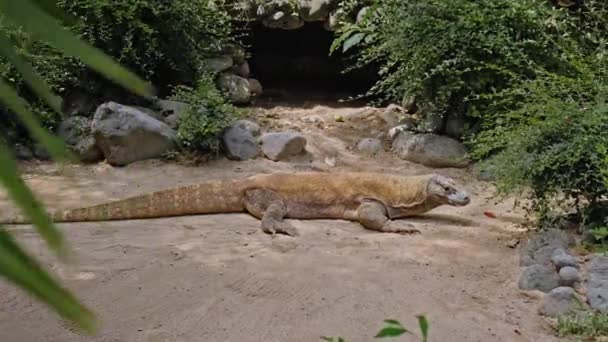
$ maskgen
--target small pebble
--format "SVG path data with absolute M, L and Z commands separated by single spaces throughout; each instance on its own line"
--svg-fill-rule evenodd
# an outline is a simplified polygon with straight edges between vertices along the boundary
M 507 247 L 511 248 L 515 248 L 520 242 L 520 240 L 518 239 L 513 239 L 509 241 L 506 244 Z

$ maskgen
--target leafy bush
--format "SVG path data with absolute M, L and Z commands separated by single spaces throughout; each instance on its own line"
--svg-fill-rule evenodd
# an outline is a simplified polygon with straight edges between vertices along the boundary
M 608 184 L 605 174 L 608 169 L 608 104 L 606 100 L 608 93 L 607 83 L 597 80 L 589 80 L 552 77 L 547 76 L 524 84 L 513 92 L 519 93 L 522 101 L 518 107 L 495 116 L 496 122 L 488 126 L 473 139 L 473 157 L 480 158 L 497 151 L 493 157 L 483 162 L 482 166 L 490 167 L 498 178 L 499 190 L 503 193 L 510 193 L 530 187 L 533 207 L 541 214 L 541 218 L 547 218 L 551 209 L 562 207 L 575 208 L 580 218 L 601 225 L 605 212 L 605 199 L 608 194 Z
M 195 89 L 184 86 L 177 86 L 172 99 L 185 102 L 189 104 L 188 109 L 179 117 L 178 139 L 183 149 L 193 152 L 216 153 L 220 150 L 220 134 L 239 114 L 238 109 L 234 106 L 227 103 L 222 95 L 215 86 L 210 76 L 205 76 L 200 79 Z
M 608 215 L 608 135 L 608 102 L 608 49 L 606 38 L 608 34 L 608 2 L 586 1 L 579 6 L 554 12 L 548 29 L 555 34 L 572 38 L 567 43 L 576 43 L 562 50 L 562 54 L 568 59 L 572 72 L 567 75 L 539 71 L 536 78 L 525 81 L 496 95 L 488 110 L 481 132 L 470 140 L 473 151 L 472 156 L 477 159 L 496 154 L 493 158 L 483 163 L 497 172 L 499 189 L 503 193 L 510 193 L 529 187 L 534 209 L 540 214 L 540 218 L 548 223 L 554 218 L 561 219 L 565 211 L 574 211 L 575 218 L 587 228 L 593 229 L 606 224 L 605 219 Z
M 341 35 L 336 41 L 357 45 L 361 52 L 358 59 L 358 66 L 376 62 L 383 65 L 381 72 L 382 79 L 369 91 L 367 95 L 381 95 L 383 99 L 393 102 L 401 102 L 409 107 L 413 101 L 425 116 L 456 114 L 485 112 L 486 106 L 491 103 L 493 94 L 516 85 L 523 79 L 533 78 L 540 70 L 569 73 L 569 65 L 563 58 L 560 47 L 546 29 L 547 19 L 554 11 L 548 2 L 527 0 L 480 1 L 462 0 L 449 1 L 435 0 L 405 1 L 390 0 L 386 1 L 375 1 L 365 19 L 359 24 L 344 24 L 340 30 Z
M 59 0 L 57 5 L 79 20 L 73 22 L 67 21 L 63 24 L 83 39 L 114 58 L 119 62 L 156 85 L 160 96 L 166 95 L 171 86 L 182 84 L 194 85 L 204 69 L 204 60 L 232 41 L 233 31 L 232 19 L 227 10 L 227 0 L 176 0 L 172 1 L 156 0 L 143 1 L 137 0 Z M 69 99 L 71 94 L 77 92 L 84 94 L 93 107 L 107 100 L 135 103 L 143 99 L 131 95 L 88 68 L 79 60 L 65 55 L 44 41 L 34 40 L 19 27 L 0 21 L 0 33 L 9 37 L 15 45 L 19 54 L 30 61 L 35 72 L 45 81 L 55 93 Z M 36 98 L 25 85 L 24 81 L 13 65 L 4 59 L 0 59 L 0 76 L 14 86 L 21 95 L 31 100 Z M 41 102 L 31 101 L 35 112 L 41 116 L 49 110 Z M 14 117 L 5 110 L 0 113 L 0 118 L 9 129 L 15 125 L 6 123 Z M 53 130 L 61 118 L 47 116 L 46 127 Z M 14 126 L 19 136 L 25 131 Z
M 222 44 L 231 40 L 232 20 L 225 8 L 225 0 L 175 0 L 171 1 L 157 0 L 140 1 L 136 0 L 60 0 L 60 5 L 81 20 L 73 29 L 80 33 L 84 38 L 139 74 L 153 81 L 154 84 L 174 84 L 194 81 L 203 64 L 204 59 L 220 49 Z

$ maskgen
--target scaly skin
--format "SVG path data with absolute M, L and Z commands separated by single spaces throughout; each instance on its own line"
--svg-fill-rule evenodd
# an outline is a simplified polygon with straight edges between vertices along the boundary
M 359 222 L 366 228 L 385 232 L 406 233 L 419 232 L 411 228 L 394 226 L 392 219 L 422 214 L 443 204 L 463 206 L 469 203 L 469 195 L 464 191 L 458 190 L 451 179 L 438 175 L 402 176 L 374 173 L 277 173 L 273 174 L 262 174 L 239 180 L 211 181 L 200 184 L 164 190 L 88 207 L 53 212 L 51 216 L 54 222 L 84 222 L 155 218 L 203 214 L 248 212 L 261 220 L 264 232 L 297 235 L 296 230 L 283 219 L 345 219 Z M 6 224 L 25 224 L 30 223 L 22 217 L 0 222 Z

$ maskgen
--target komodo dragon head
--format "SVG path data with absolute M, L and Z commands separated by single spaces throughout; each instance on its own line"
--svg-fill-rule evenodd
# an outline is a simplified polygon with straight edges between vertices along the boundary
M 436 175 L 432 175 L 427 186 L 427 195 L 439 204 L 444 204 L 456 206 L 465 206 L 470 203 L 470 197 L 469 193 L 458 188 L 454 180 L 447 177 L 435 174 Z

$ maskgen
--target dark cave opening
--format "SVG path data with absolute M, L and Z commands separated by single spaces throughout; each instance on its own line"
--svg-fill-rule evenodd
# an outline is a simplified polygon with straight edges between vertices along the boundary
M 334 101 L 363 93 L 373 85 L 377 74 L 372 67 L 346 73 L 342 72 L 347 65 L 346 57 L 336 52 L 330 57 L 329 52 L 335 33 L 325 30 L 323 22 L 306 23 L 303 27 L 293 30 L 269 29 L 258 22 L 251 25 L 248 45 L 251 56 L 249 62 L 253 77 L 258 79 L 264 87 L 264 97 L 311 101 L 320 100 Z

